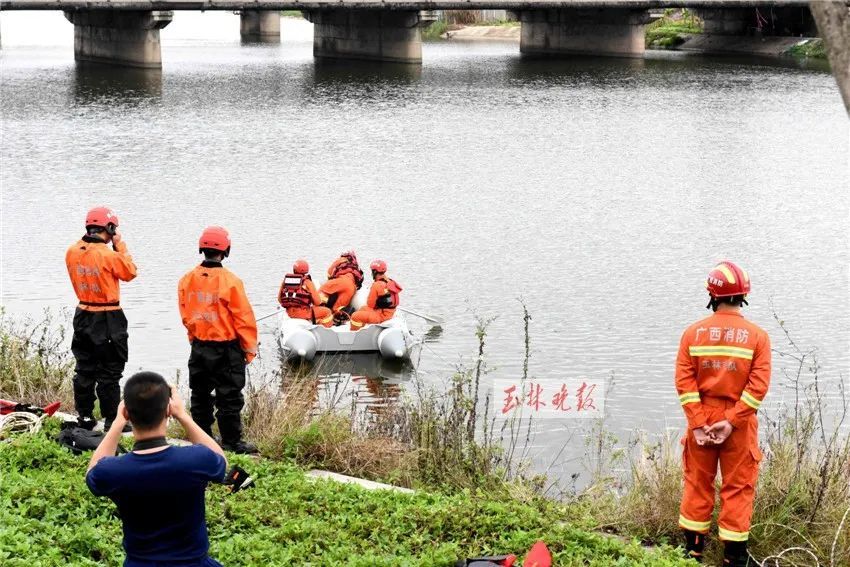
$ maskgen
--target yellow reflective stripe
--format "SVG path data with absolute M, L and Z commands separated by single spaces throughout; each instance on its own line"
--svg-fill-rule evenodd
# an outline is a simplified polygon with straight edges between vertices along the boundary
M 690 520 L 686 518 L 681 514 L 679 517 L 679 526 L 692 531 L 703 532 L 710 530 L 710 520 L 708 521 L 701 522 Z
M 753 357 L 753 349 L 749 349 L 740 347 L 722 346 L 692 346 L 688 348 L 690 356 L 727 356 L 735 358 L 741 358 L 751 360 Z
M 689 403 L 697 403 L 701 402 L 699 392 L 687 392 L 679 396 L 680 401 L 681 405 L 685 405 Z
M 747 405 L 753 409 L 758 410 L 761 404 L 761 402 L 751 394 L 745 390 L 742 393 L 740 400 Z
M 724 264 L 719 264 L 715 269 L 721 272 L 725 276 L 727 280 L 730 284 L 736 284 L 736 279 L 733 272 Z
M 748 539 L 749 532 L 737 532 L 718 527 L 718 534 L 721 539 L 727 541 L 747 541 Z
M 360 322 L 359 322 L 352 320 L 351 319 L 350 324 L 353 327 L 361 327 L 365 324 Z

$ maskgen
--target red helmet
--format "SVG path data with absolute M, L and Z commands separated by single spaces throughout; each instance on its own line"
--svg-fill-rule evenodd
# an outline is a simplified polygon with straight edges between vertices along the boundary
M 309 273 L 309 265 L 307 261 L 303 259 L 299 259 L 294 263 L 293 268 L 293 272 L 296 274 L 305 274 Z
M 381 273 L 385 273 L 387 270 L 387 266 L 385 261 L 379 259 L 375 259 L 370 265 L 371 271 Z
M 119 220 L 117 216 L 110 208 L 104 206 L 100 206 L 91 209 L 87 214 L 85 228 L 91 227 L 108 228 L 110 224 L 116 227 L 119 225 Z
M 202 233 L 199 240 L 199 252 L 205 249 L 211 249 L 224 252 L 225 256 L 229 255 L 231 244 L 229 234 L 225 228 L 218 226 L 208 226 Z
M 749 276 L 744 270 L 732 262 L 728 261 L 722 261 L 709 272 L 706 287 L 710 295 L 714 298 L 729 297 L 739 295 L 747 295 L 751 289 Z

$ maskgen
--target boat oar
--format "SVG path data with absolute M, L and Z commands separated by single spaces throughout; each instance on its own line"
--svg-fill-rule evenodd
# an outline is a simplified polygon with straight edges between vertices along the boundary
M 404 312 L 421 318 L 427 321 L 440 325 L 444 324 L 444 321 L 442 319 L 422 314 L 402 307 L 396 308 Z
M 273 312 L 263 316 L 256 319 L 256 322 L 258 322 L 269 318 L 273 316 L 278 314 L 280 311 L 279 307 L 277 310 Z

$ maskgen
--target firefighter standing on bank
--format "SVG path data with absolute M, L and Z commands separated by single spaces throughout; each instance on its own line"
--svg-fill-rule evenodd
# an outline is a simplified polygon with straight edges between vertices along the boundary
M 244 405 L 242 390 L 245 386 L 246 366 L 256 357 L 258 342 L 257 324 L 241 280 L 221 265 L 223 259 L 229 256 L 232 244 L 228 233 L 223 227 L 211 226 L 204 230 L 199 240 L 199 252 L 204 255 L 204 261 L 181 278 L 178 288 L 179 310 L 191 344 L 191 352 L 188 364 L 192 419 L 208 434 L 212 436 L 212 423 L 217 418 L 223 449 L 239 453 L 256 453 L 256 447 L 242 439 L 241 411 Z M 214 405 L 217 411 L 214 418 Z
M 684 492 L 680 510 L 679 525 L 684 531 L 688 556 L 701 561 L 715 502 L 715 480 L 719 466 L 722 478 L 718 534 L 724 545 L 724 566 L 743 567 L 748 564 L 747 544 L 761 453 L 759 449 L 757 412 L 768 390 L 771 372 L 771 355 L 769 338 L 765 331 L 742 317 L 740 310 L 750 290 L 749 274 L 731 262 L 723 261 L 710 271 L 707 284 L 713 315 L 690 326 L 682 336 L 676 364 L 676 387 L 689 427 L 683 441 Z
M 331 327 L 333 323 L 333 314 L 329 308 L 321 305 L 320 296 L 309 274 L 309 265 L 306 260 L 300 259 L 294 263 L 292 273 L 286 274 L 280 288 L 278 299 L 281 306 L 285 308 L 289 317 L 308 320 L 315 324 Z
M 128 356 L 127 320 L 120 306 L 120 281 L 128 282 L 136 277 L 136 268 L 118 231 L 119 219 L 112 210 L 106 207 L 95 207 L 88 212 L 85 223 L 86 234 L 66 251 L 66 264 L 72 285 L 79 301 L 73 320 L 72 352 L 76 361 L 73 385 L 75 406 L 80 427 L 92 429 L 96 422 L 93 416 L 95 398 L 98 398 L 107 431 L 116 416 L 120 398 L 120 382 Z

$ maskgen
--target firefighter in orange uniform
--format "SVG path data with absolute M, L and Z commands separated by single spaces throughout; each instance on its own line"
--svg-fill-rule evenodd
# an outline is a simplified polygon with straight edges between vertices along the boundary
M 328 270 L 328 279 L 319 289 L 320 298 L 322 305 L 331 309 L 334 315 L 334 324 L 342 324 L 347 318 L 344 313 L 356 292 L 362 287 L 363 273 L 359 267 L 355 252 L 351 250 L 341 254 L 341 256 L 332 263 Z
M 330 309 L 321 305 L 320 297 L 309 273 L 309 264 L 304 259 L 298 259 L 293 266 L 293 273 L 286 274 L 280 288 L 278 300 L 281 306 L 285 308 L 289 317 L 308 320 L 326 327 L 331 327 L 333 322 L 333 315 Z
M 66 251 L 66 264 L 72 285 L 79 301 L 73 320 L 72 349 L 76 362 L 73 384 L 75 408 L 79 415 L 78 422 L 81 427 L 92 429 L 96 423 L 93 416 L 94 402 L 98 398 L 107 431 L 116 416 L 120 398 L 120 382 L 128 356 L 127 320 L 120 306 L 120 281 L 128 282 L 136 278 L 137 270 L 118 230 L 119 219 L 111 209 L 97 206 L 88 212 L 85 223 L 86 234 Z
M 199 241 L 199 251 L 205 258 L 201 264 L 183 276 L 179 282 L 178 295 L 180 314 L 191 344 L 191 354 L 189 360 L 189 382 L 191 393 L 191 413 L 194 420 L 210 436 L 213 422 L 217 418 L 223 448 L 238 453 L 257 453 L 256 447 L 242 439 L 241 411 L 244 405 L 243 389 L 245 385 L 246 367 L 256 356 L 258 343 L 257 324 L 241 280 L 222 265 L 223 259 L 229 256 L 232 244 L 228 233 L 223 227 L 211 226 L 204 230 Z M 214 405 L 217 412 L 214 419 Z
M 767 393 L 771 374 L 771 354 L 769 337 L 760 327 L 744 319 L 740 311 L 750 290 L 749 274 L 731 262 L 723 261 L 710 271 L 707 284 L 713 315 L 690 326 L 682 336 L 676 364 L 676 386 L 689 428 L 683 442 L 684 492 L 680 510 L 679 523 L 685 534 L 688 556 L 700 561 L 709 529 L 715 501 L 715 480 L 719 464 L 722 480 L 720 492 L 719 537 L 724 544 L 724 566 L 743 567 L 748 564 L 747 544 L 761 453 L 758 444 L 758 423 L 756 413 Z
M 399 303 L 399 295 L 402 289 L 396 282 L 386 276 L 387 266 L 383 260 L 375 260 L 370 264 L 373 280 L 366 306 L 358 310 L 351 315 L 350 326 L 351 330 L 358 331 L 366 324 L 380 323 L 392 318 Z

